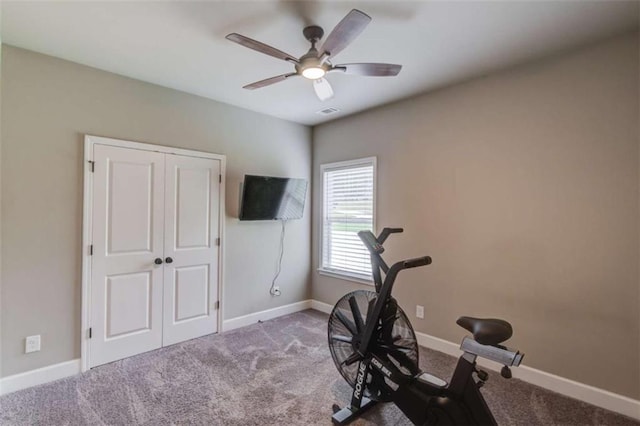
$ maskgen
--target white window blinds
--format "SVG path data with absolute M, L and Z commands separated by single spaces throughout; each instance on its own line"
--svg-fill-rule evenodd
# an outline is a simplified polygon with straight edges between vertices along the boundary
M 361 230 L 373 230 L 374 218 L 375 157 L 351 162 L 328 164 L 323 166 L 323 205 L 322 250 L 321 269 L 331 272 L 352 275 L 366 279 L 371 279 L 371 267 L 369 253 L 356 233 Z

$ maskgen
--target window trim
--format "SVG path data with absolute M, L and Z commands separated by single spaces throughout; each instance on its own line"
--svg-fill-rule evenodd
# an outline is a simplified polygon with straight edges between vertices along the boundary
M 336 269 L 324 268 L 323 263 L 324 222 L 325 216 L 325 172 L 330 171 L 352 168 L 358 166 L 367 166 L 371 165 L 373 168 L 372 221 L 373 232 L 376 233 L 377 203 L 377 156 L 368 157 L 329 163 L 320 164 L 320 199 L 319 214 L 320 218 L 319 223 L 319 240 L 318 244 L 319 248 L 318 266 L 317 270 L 319 274 L 335 278 L 367 285 L 374 285 L 373 277 Z

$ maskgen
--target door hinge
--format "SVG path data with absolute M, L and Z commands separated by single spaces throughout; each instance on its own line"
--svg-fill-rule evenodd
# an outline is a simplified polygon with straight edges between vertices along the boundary
M 90 253 L 89 253 L 91 257 L 93 254 L 93 245 L 90 245 Z
M 89 328 L 89 337 L 91 340 L 92 336 L 92 328 Z
M 215 242 L 216 246 L 220 246 L 220 238 L 218 238 L 220 237 L 216 238 Z
M 94 172 L 95 170 L 95 161 L 93 161 L 89 160 L 88 162 L 90 163 L 91 167 L 91 172 Z
M 219 183 L 222 183 L 222 176 L 223 175 L 219 174 Z
M 214 305 L 214 309 L 218 310 L 220 307 L 220 302 L 218 301 L 216 301 Z

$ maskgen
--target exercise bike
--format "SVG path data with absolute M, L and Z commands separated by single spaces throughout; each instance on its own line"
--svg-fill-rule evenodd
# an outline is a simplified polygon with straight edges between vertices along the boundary
M 427 256 L 398 262 L 389 267 L 381 257 L 384 250 L 383 244 L 390 234 L 403 232 L 402 228 L 385 228 L 377 238 L 369 231 L 360 231 L 358 235 L 370 253 L 375 291 L 359 290 L 347 294 L 337 302 L 330 315 L 328 329 L 329 347 L 334 361 L 340 373 L 353 389 L 350 405 L 341 409 L 334 404 L 333 424 L 345 425 L 379 402 L 394 402 L 413 424 L 420 425 L 442 424 L 451 425 L 497 425 L 494 417 L 479 390 L 488 378 L 487 372 L 477 369 L 476 358 L 481 357 L 503 364 L 501 376 L 511 378 L 510 367 L 520 365 L 524 354 L 500 344 L 512 336 L 512 327 L 508 322 L 498 319 L 458 318 L 457 324 L 469 331 L 474 337 L 465 337 L 461 344 L 462 355 L 459 359 L 450 383 L 429 373 L 421 371 L 418 366 L 418 347 L 414 331 L 406 315 L 391 295 L 394 283 L 399 272 L 406 269 L 429 265 L 433 260 Z

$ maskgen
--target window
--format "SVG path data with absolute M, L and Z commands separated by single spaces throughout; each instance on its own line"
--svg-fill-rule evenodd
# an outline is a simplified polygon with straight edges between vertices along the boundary
M 321 165 L 322 191 L 322 216 L 320 272 L 371 282 L 371 266 L 369 252 L 362 243 L 357 234 L 359 230 L 367 230 L 374 231 L 375 208 L 375 189 L 376 157 Z

